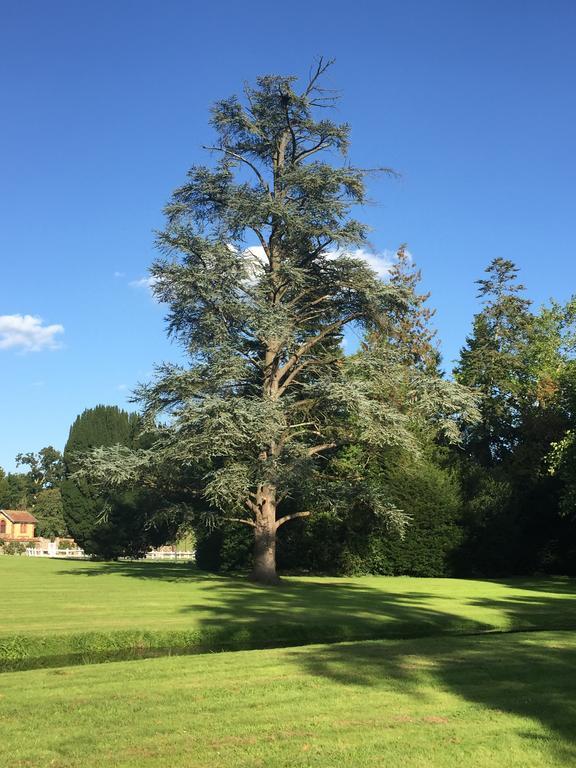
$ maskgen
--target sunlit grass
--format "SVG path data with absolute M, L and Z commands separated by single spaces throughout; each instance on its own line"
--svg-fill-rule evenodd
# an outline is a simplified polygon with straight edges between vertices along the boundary
M 400 766 L 408 768 L 448 768 L 466 766 L 501 768 L 543 768 L 576 765 L 576 637 L 567 632 L 366 642 L 161 659 L 9 673 L 0 676 L 0 765 L 12 766 L 103 767 L 237 768 L 243 766 L 283 767 Z

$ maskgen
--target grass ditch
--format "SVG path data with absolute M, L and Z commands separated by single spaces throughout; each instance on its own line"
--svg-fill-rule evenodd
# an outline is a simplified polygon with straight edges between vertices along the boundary
M 17 635 L 0 637 L 0 672 L 8 672 L 163 657 L 304 646 L 308 645 L 377 640 L 393 640 L 448 636 L 467 636 L 524 632 L 563 631 L 576 629 L 575 622 L 559 623 L 553 627 L 536 625 L 531 622 L 521 622 L 513 626 L 500 626 L 459 619 L 432 630 L 425 626 L 416 624 L 390 627 L 371 631 L 353 626 L 327 626 L 323 624 L 259 626 L 245 627 L 241 629 L 211 628 L 203 630 L 145 631 L 126 630 L 103 632 L 86 632 L 63 635 Z

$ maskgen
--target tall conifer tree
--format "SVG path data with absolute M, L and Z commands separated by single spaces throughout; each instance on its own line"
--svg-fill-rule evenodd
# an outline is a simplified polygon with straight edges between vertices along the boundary
M 365 200 L 365 179 L 369 172 L 347 162 L 350 126 L 330 121 L 325 111 L 337 98 L 318 85 L 329 64 L 321 60 L 301 92 L 294 77 L 264 76 L 245 90 L 243 100 L 233 97 L 216 103 L 211 113 L 217 141 L 208 149 L 218 158 L 214 167 L 194 166 L 166 208 L 167 224 L 158 241 L 165 255 L 151 267 L 154 293 L 169 307 L 168 330 L 189 355 L 189 366 L 161 365 L 155 381 L 137 393 L 156 441 L 148 451 L 109 450 L 92 453 L 84 469 L 108 483 L 138 482 L 141 477 L 168 465 L 207 465 L 201 482 L 205 504 L 225 517 L 250 526 L 254 532 L 254 580 L 271 583 L 277 582 L 275 550 L 277 529 L 294 518 L 310 515 L 310 509 L 295 509 L 289 504 L 314 477 L 318 463 L 331 451 L 352 441 L 376 445 L 396 444 L 416 451 L 409 415 L 381 393 L 393 389 L 395 380 L 407 383 L 399 359 L 379 346 L 360 356 L 344 360 L 339 345 L 350 323 L 368 333 L 376 332 L 386 313 L 404 300 L 401 292 L 379 280 L 363 261 L 347 254 L 365 243 L 368 229 L 351 215 Z M 409 380 L 411 404 L 428 414 L 441 415 L 450 434 L 456 433 L 452 413 L 473 407 L 468 391 L 417 371 Z
M 69 532 L 81 547 L 89 553 L 107 557 L 115 557 L 130 551 L 140 552 L 144 548 L 141 532 L 144 520 L 130 500 L 116 495 L 112 497 L 104 493 L 88 479 L 75 476 L 80 455 L 94 447 L 116 445 L 133 446 L 139 420 L 137 415 L 128 413 L 115 406 L 100 405 L 85 411 L 76 418 L 71 428 L 64 452 L 66 476 L 61 486 L 64 517 Z
M 474 317 L 473 330 L 460 354 L 460 359 L 455 372 L 458 381 L 479 391 L 482 395 L 480 421 L 468 429 L 466 439 L 468 450 L 485 466 L 491 466 L 509 457 L 518 441 L 522 412 L 529 398 L 527 361 L 533 323 L 529 300 L 523 296 L 524 286 L 517 281 L 518 270 L 512 261 L 496 257 L 486 269 L 487 277 L 476 281 L 480 287 L 478 295 L 485 307 Z

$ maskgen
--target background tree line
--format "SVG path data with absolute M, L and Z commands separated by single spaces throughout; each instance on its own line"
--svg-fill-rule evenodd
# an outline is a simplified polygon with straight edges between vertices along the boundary
M 478 284 L 481 305 L 452 375 L 459 381 L 481 393 L 479 421 L 464 427 L 461 445 L 455 446 L 429 435 L 424 449 L 416 458 L 392 447 L 373 462 L 371 480 L 389 500 L 411 516 L 403 538 L 388 533 L 363 511 L 360 498 L 337 516 L 319 515 L 280 534 L 279 561 L 281 567 L 342 574 L 373 573 L 430 576 L 497 576 L 538 573 L 576 573 L 576 535 L 575 359 L 575 300 L 562 305 L 554 301 L 535 311 L 517 278 L 517 268 L 510 260 L 495 258 Z M 426 350 L 419 365 L 440 365 L 430 321 L 433 313 L 422 311 L 427 298 L 414 291 L 412 304 L 391 329 L 391 343 L 409 339 L 406 359 L 419 360 L 415 350 Z M 198 560 L 208 568 L 232 569 L 245 566 L 250 556 L 249 537 L 228 524 L 212 532 L 199 533 Z M 401 252 L 390 280 L 402 279 L 415 289 L 420 275 Z M 360 460 L 357 449 L 350 449 L 330 461 L 327 471 L 352 472 Z
M 51 447 L 43 448 L 37 453 L 18 454 L 15 462 L 26 471 L 5 474 L 0 468 L 0 509 L 25 509 L 33 513 L 38 520 L 35 535 L 53 539 L 57 537 L 70 537 L 89 554 L 108 559 L 124 556 L 141 557 L 150 548 L 173 540 L 175 533 L 173 518 L 160 518 L 163 504 L 153 492 L 144 490 L 110 494 L 106 493 L 86 480 L 76 477 L 77 457 L 93 448 L 120 444 L 128 447 L 138 442 L 139 415 L 111 406 L 100 405 L 86 410 L 78 416 L 72 425 L 63 454 Z
M 482 393 L 479 422 L 464 427 L 462 443 L 455 447 L 418 423 L 412 425 L 423 447 L 416 455 L 391 445 L 377 454 L 366 455 L 361 445 L 349 445 L 332 453 L 320 472 L 326 484 L 345 484 L 363 467 L 366 494 L 353 493 L 339 508 L 326 509 L 312 498 L 304 500 L 314 514 L 279 532 L 278 562 L 281 569 L 344 574 L 374 573 L 430 576 L 467 575 L 494 576 L 537 573 L 575 573 L 576 538 L 575 411 L 576 401 L 575 334 L 576 302 L 551 303 L 535 311 L 517 278 L 517 269 L 510 260 L 494 259 L 478 284 L 481 304 L 453 374 L 460 382 Z M 39 518 L 38 534 L 51 537 L 70 535 L 88 551 L 102 557 L 143 554 L 150 546 L 163 544 L 193 527 L 197 537 L 199 566 L 226 571 L 251 567 L 252 532 L 229 521 L 208 526 L 195 496 L 188 491 L 195 469 L 184 482 L 179 472 L 161 489 L 142 488 L 138 493 L 102 494 L 100 486 L 75 477 L 77 455 L 97 446 L 134 445 L 139 439 L 141 417 L 110 406 L 99 406 L 82 413 L 74 423 L 63 455 L 51 447 L 16 457 L 24 472 L 0 474 L 0 508 L 26 508 Z M 428 298 L 418 291 L 420 273 L 402 248 L 388 280 L 411 296 L 403 311 L 391 313 L 387 327 L 388 343 L 400 351 L 405 365 L 439 370 L 440 361 Z M 370 510 L 375 494 L 410 518 L 401 537 Z M 369 338 L 353 356 L 367 354 Z M 294 509 L 302 505 L 303 499 L 293 499 Z
M 270 583 L 277 581 L 276 567 L 324 572 L 491 575 L 540 572 L 571 572 L 573 559 L 574 455 L 574 301 L 533 310 L 511 261 L 496 257 L 478 282 L 480 306 L 452 377 L 443 373 L 427 296 L 419 291 L 420 274 L 402 247 L 388 279 L 382 281 L 354 251 L 368 246 L 368 228 L 354 216 L 366 201 L 366 180 L 375 171 L 356 167 L 348 159 L 350 126 L 328 119 L 338 95 L 320 86 L 329 63 L 321 59 L 302 88 L 295 77 L 264 76 L 238 96 L 218 101 L 212 109 L 212 164 L 194 166 L 166 206 L 166 226 L 157 238 L 161 255 L 151 267 L 153 293 L 167 308 L 167 331 L 183 348 L 185 363 L 158 365 L 154 380 L 137 388 L 138 416 L 103 406 L 84 412 L 74 424 L 62 458 L 52 449 L 17 457 L 28 473 L 4 477 L 5 492 L 39 513 L 50 497 L 68 532 L 88 551 L 104 557 L 138 555 L 192 527 L 197 532 L 199 565 L 218 569 L 251 568 L 253 579 Z M 355 354 L 344 355 L 342 341 L 352 331 L 363 339 Z

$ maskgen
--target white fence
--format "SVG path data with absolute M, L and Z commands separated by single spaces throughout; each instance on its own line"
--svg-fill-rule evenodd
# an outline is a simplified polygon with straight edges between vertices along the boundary
M 145 554 L 146 559 L 175 560 L 195 560 L 195 551 L 175 551 L 153 550 Z
M 57 548 L 46 550 L 29 547 L 26 550 L 26 556 L 37 557 L 68 558 L 73 558 L 86 559 L 89 557 L 81 548 L 67 549 L 59 549 Z
M 83 559 L 89 559 L 90 556 L 85 554 L 83 550 L 79 548 L 69 549 L 59 549 L 56 547 L 45 549 L 37 549 L 29 546 L 26 550 L 26 555 L 32 557 L 70 558 Z M 145 554 L 145 559 L 158 560 L 195 560 L 195 551 L 189 551 L 153 550 Z M 133 558 L 120 558 L 128 560 Z

